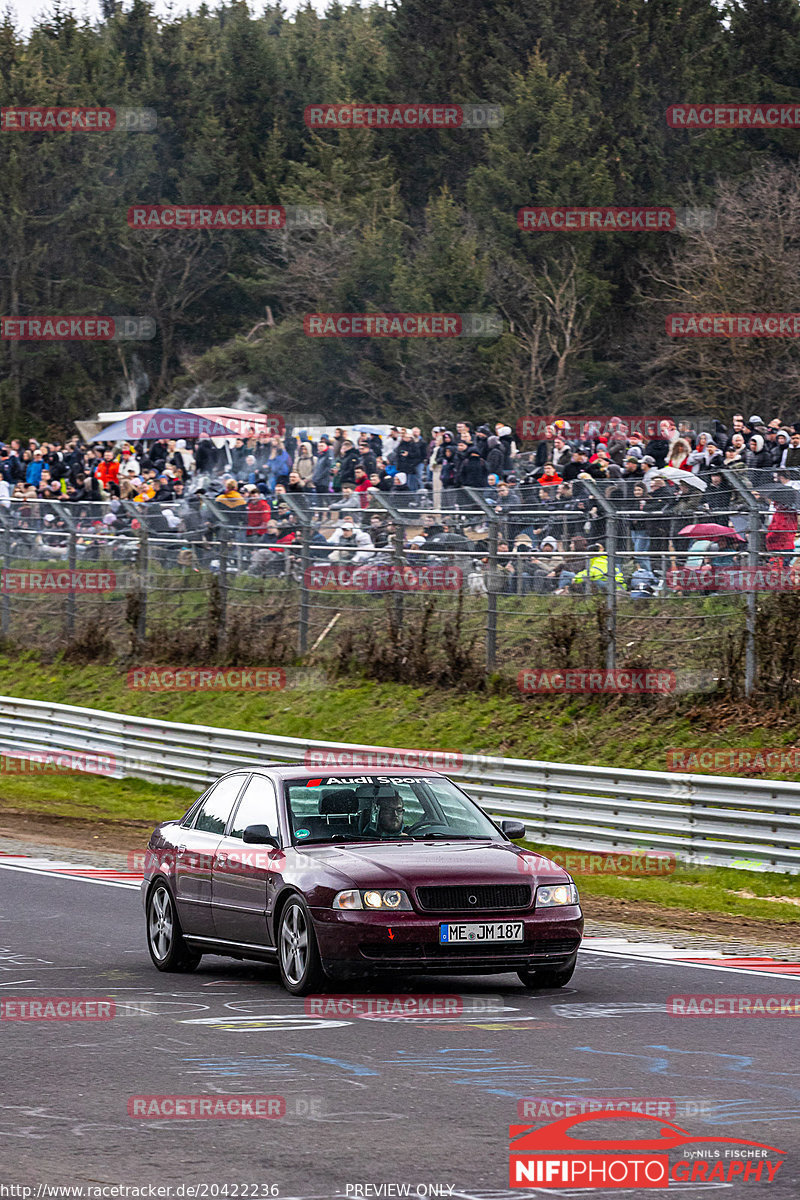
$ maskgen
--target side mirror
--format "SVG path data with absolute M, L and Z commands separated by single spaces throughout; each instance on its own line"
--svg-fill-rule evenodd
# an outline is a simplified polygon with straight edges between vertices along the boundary
M 526 828 L 524 824 L 517 820 L 505 819 L 500 822 L 500 829 L 512 840 L 516 840 L 524 838 L 526 834 Z
M 244 830 L 243 837 L 243 843 L 253 844 L 270 845 L 276 848 L 280 847 L 279 841 L 270 831 L 268 826 L 264 825 L 251 825 Z

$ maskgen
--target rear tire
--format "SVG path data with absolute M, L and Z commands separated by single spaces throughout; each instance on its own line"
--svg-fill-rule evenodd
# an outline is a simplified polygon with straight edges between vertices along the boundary
M 147 940 L 150 956 L 157 969 L 164 972 L 187 973 L 195 970 L 199 964 L 202 956 L 187 945 L 181 929 L 172 895 L 165 883 L 159 882 L 152 888 L 147 901 Z
M 525 987 L 532 990 L 563 987 L 570 981 L 576 966 L 576 958 L 568 963 L 558 967 L 525 968 L 518 971 L 518 977 Z
M 300 896 L 294 894 L 287 902 L 280 915 L 277 940 L 280 977 L 284 988 L 293 995 L 301 996 L 320 990 L 324 986 L 325 978 L 310 912 Z

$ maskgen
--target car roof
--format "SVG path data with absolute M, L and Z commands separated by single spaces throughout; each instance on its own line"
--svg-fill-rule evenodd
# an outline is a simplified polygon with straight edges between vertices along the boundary
M 410 777 L 429 778 L 443 777 L 441 772 L 421 767 L 407 768 L 354 765 L 349 767 L 341 767 L 333 768 L 317 765 L 311 767 L 296 763 L 266 763 L 249 765 L 251 770 L 262 770 L 284 780 L 324 777 L 331 779 L 341 778 L 349 780 L 358 775 L 406 778 Z

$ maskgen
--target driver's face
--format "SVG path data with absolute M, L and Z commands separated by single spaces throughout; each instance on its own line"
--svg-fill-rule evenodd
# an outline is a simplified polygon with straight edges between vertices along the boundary
M 379 832 L 396 833 L 401 831 L 403 823 L 404 811 L 403 801 L 400 796 L 380 802 L 377 825 Z

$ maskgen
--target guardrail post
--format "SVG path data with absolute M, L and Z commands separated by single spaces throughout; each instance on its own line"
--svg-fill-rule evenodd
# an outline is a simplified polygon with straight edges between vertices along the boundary
M 745 658 L 745 696 L 749 698 L 753 694 L 758 671 L 756 636 L 757 597 L 754 585 L 746 593 L 746 635 Z M 760 511 L 756 499 L 739 478 L 737 472 L 724 467 L 723 473 L 734 489 L 745 500 L 749 515 L 748 540 L 748 565 L 755 572 L 759 564 L 758 545 L 760 529 Z
M 68 639 L 74 638 L 75 628 L 76 600 L 74 588 L 71 587 L 66 597 L 65 612 L 65 631 Z M 71 573 L 75 571 L 77 562 L 77 536 L 75 528 L 71 528 L 68 537 L 68 567 Z

